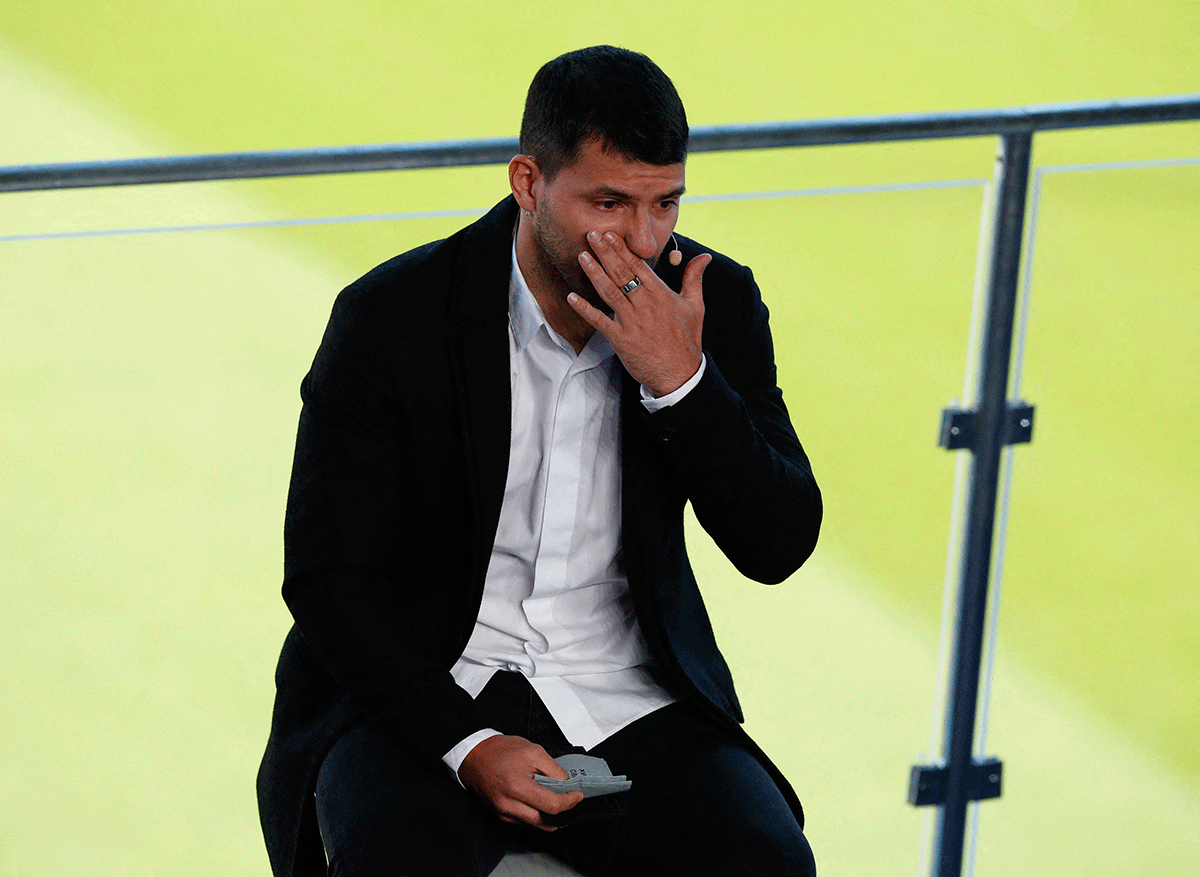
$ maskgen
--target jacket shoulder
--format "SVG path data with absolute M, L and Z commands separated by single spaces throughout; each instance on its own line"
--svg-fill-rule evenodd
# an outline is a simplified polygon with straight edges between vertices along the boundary
M 487 293 L 498 283 L 506 291 L 511 249 L 511 230 L 516 214 L 515 202 L 510 197 L 501 202 L 481 218 L 446 238 L 422 245 L 395 256 L 376 266 L 342 290 L 333 310 L 362 310 L 376 318 L 408 324 L 424 325 L 428 319 L 459 312 L 471 317 L 480 307 L 480 303 L 495 298 Z M 507 308 L 506 294 L 500 306 Z

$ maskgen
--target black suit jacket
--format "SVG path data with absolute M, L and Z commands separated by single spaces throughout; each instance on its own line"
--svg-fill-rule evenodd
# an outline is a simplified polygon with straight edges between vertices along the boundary
M 271 734 L 258 779 L 260 814 L 275 875 L 325 873 L 312 804 L 316 773 L 327 749 L 346 730 L 364 720 L 433 761 L 487 722 L 448 672 L 465 647 L 476 617 L 503 497 L 509 450 L 508 285 L 516 204 L 510 197 L 478 221 L 449 238 L 403 254 L 378 267 L 340 293 L 313 365 L 302 385 L 303 402 L 285 525 L 284 597 L 295 619 L 280 658 Z M 730 674 L 717 646 L 684 546 L 683 508 L 690 501 L 700 522 L 741 572 L 758 581 L 777 583 L 793 572 L 815 547 L 821 516 L 821 498 L 777 386 L 767 314 L 749 270 L 718 254 L 704 274 L 706 372 L 684 401 L 651 415 L 638 401 L 638 386 L 626 373 L 622 391 L 622 539 L 625 569 L 641 627 L 673 693 L 700 703 L 735 728 L 742 718 Z M 678 291 L 683 271 L 662 261 L 659 275 Z M 800 804 L 783 778 L 762 756 L 800 817 Z M 678 236 L 685 262 L 705 250 Z

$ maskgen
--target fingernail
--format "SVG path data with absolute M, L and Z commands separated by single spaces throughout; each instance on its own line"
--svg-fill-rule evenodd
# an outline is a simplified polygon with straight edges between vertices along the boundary
M 594 243 L 598 242 L 600 239 L 600 234 L 597 230 L 592 230 L 587 234 L 587 238 Z

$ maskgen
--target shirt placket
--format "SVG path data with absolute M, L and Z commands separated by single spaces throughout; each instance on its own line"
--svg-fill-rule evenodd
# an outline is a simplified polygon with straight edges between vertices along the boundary
M 585 421 L 587 415 L 585 374 L 594 364 L 572 356 L 572 361 L 557 389 L 548 450 L 546 489 L 538 552 L 535 564 L 532 593 L 524 603 L 526 617 L 535 636 L 525 644 L 525 650 L 538 674 L 538 660 L 562 645 L 564 627 L 553 618 L 554 598 L 570 587 L 570 551 L 577 522 L 583 464 L 583 444 Z

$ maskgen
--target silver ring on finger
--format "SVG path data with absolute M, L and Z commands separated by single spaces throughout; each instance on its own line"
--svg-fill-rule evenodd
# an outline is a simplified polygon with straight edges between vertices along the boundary
M 623 293 L 628 294 L 642 284 L 640 280 L 636 275 L 632 280 L 622 286 L 621 289 Z

